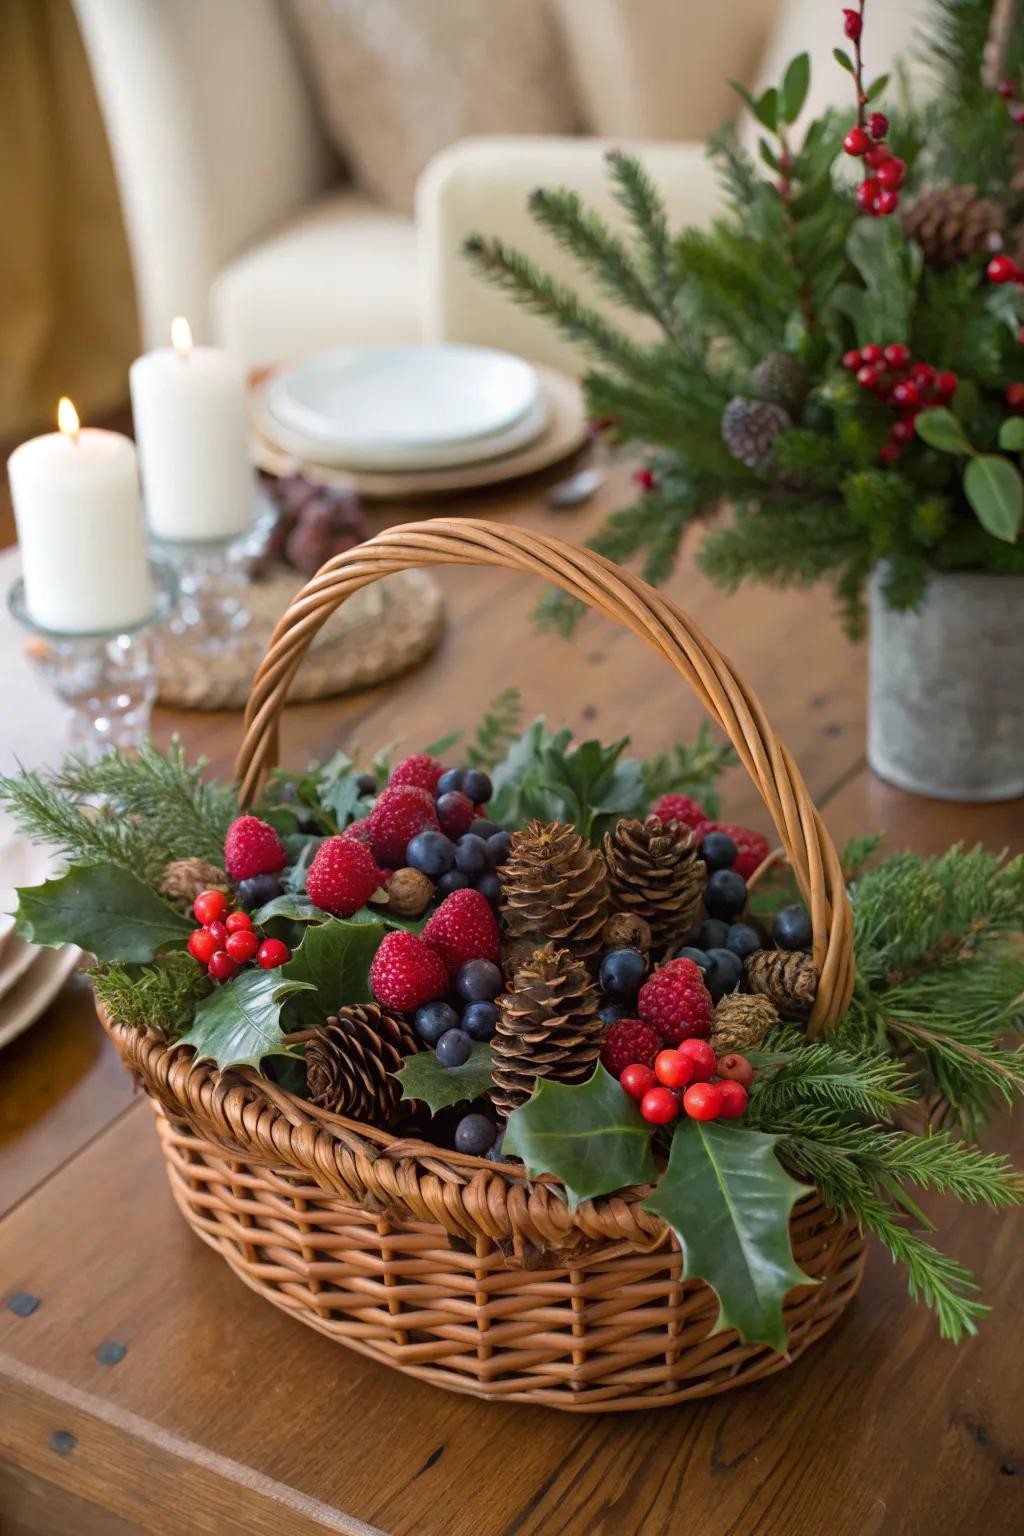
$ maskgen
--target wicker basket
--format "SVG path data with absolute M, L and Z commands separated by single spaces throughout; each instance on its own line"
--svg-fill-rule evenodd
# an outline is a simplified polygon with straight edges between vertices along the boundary
M 661 1221 L 641 1209 L 642 1189 L 584 1203 L 572 1213 L 554 1180 L 527 1181 L 520 1165 L 497 1165 L 392 1136 L 317 1109 L 248 1070 L 223 1073 L 151 1033 L 127 1029 L 106 1018 L 104 1023 L 153 1102 L 173 1195 L 188 1223 L 252 1289 L 301 1320 L 356 1350 L 437 1385 L 487 1398 L 537 1403 L 573 1411 L 640 1409 L 718 1393 L 781 1369 L 833 1324 L 861 1282 L 865 1241 L 855 1225 L 828 1209 L 813 1190 L 796 1206 L 790 1231 L 797 1262 L 817 1283 L 792 1290 L 785 1306 L 790 1351 L 742 1345 L 733 1331 L 713 1332 L 718 1302 L 703 1282 L 682 1279 L 679 1249 Z M 436 564 L 495 565 L 551 580 L 631 630 L 675 668 L 725 729 L 766 803 L 811 910 L 820 986 L 809 1029 L 816 1034 L 845 1012 L 853 984 L 850 914 L 839 861 L 796 766 L 773 735 L 758 702 L 713 647 L 669 601 L 601 557 L 540 534 L 478 522 L 437 520 L 390 530 L 329 562 L 296 597 L 275 632 L 253 687 L 238 766 L 244 804 L 253 801 L 276 758 L 278 722 L 290 684 L 314 633 L 346 596 L 393 571 Z

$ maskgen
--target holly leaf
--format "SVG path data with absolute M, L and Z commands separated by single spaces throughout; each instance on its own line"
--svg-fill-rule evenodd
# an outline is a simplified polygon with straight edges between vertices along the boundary
M 17 930 L 27 942 L 49 948 L 73 943 L 99 960 L 144 963 L 152 960 L 161 949 L 186 942 L 195 924 L 158 896 L 150 886 L 129 870 L 113 865 L 97 865 L 73 869 L 57 879 L 18 890 Z
M 316 1025 L 344 1004 L 372 1001 L 368 969 L 388 928 L 383 922 L 374 920 L 357 922 L 343 919 L 330 918 L 307 928 L 301 943 L 280 971 L 286 979 L 307 985 L 311 990 L 297 999 L 293 1011 L 302 1024 Z
M 946 408 L 936 408 L 919 413 L 915 419 L 914 425 L 918 436 L 931 447 L 950 454 L 967 455 L 972 452 L 972 447 L 959 420 Z
M 1012 417 L 1005 420 L 1000 427 L 999 440 L 999 446 L 1007 451 L 1018 452 L 1024 452 L 1024 417 Z
M 644 1121 L 637 1104 L 599 1062 L 592 1077 L 582 1085 L 571 1086 L 547 1080 L 539 1081 L 529 1101 L 509 1115 L 502 1152 L 522 1158 L 531 1177 L 547 1173 L 564 1183 L 571 1210 L 582 1201 L 631 1186 L 652 1183 L 657 1176 L 651 1148 L 652 1127 Z
M 275 918 L 282 918 L 301 923 L 313 923 L 322 921 L 325 915 L 322 909 L 316 907 L 308 896 L 295 892 L 284 892 L 250 914 L 254 926 L 262 926 Z
M 268 1056 L 292 1054 L 283 1037 L 280 1020 L 282 1006 L 294 993 L 311 988 L 308 982 L 286 978 L 280 970 L 253 969 L 241 972 L 198 1003 L 193 1028 L 177 1043 L 194 1047 L 197 1060 L 213 1060 L 220 1069 L 243 1065 L 259 1070 L 261 1061 Z
M 998 455 L 984 454 L 970 459 L 964 474 L 964 489 L 968 500 L 982 526 L 996 538 L 1009 543 L 1015 542 L 1024 518 L 1024 483 L 1018 470 L 1009 460 Z
M 675 1130 L 668 1166 L 653 1194 L 644 1201 L 643 1208 L 662 1218 L 675 1233 L 683 1254 L 684 1278 L 701 1278 L 715 1290 L 721 1308 L 715 1329 L 735 1328 L 744 1343 L 765 1343 L 782 1354 L 788 1348 L 782 1309 L 783 1299 L 794 1286 L 815 1283 L 794 1263 L 788 1226 L 793 1206 L 807 1191 L 783 1169 L 775 1154 L 777 1137 L 742 1127 L 686 1121 Z
M 401 1083 L 403 1100 L 420 1100 L 426 1103 L 432 1114 L 458 1103 L 471 1102 L 484 1094 L 491 1084 L 492 1062 L 490 1046 L 484 1042 L 474 1042 L 468 1060 L 460 1067 L 446 1068 L 438 1060 L 434 1051 L 424 1051 L 407 1057 L 402 1067 L 392 1074 Z

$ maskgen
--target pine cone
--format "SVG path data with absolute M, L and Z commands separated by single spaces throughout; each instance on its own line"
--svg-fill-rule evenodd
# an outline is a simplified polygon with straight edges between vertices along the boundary
M 780 1022 L 778 1011 L 768 996 L 752 995 L 734 992 L 724 995 L 716 1005 L 710 1045 L 719 1056 L 735 1051 L 755 1050 L 761 1045 L 769 1031 Z
M 501 870 L 501 911 L 506 937 L 511 941 L 528 937 L 540 944 L 551 941 L 570 948 L 576 956 L 585 960 L 597 954 L 601 946 L 601 931 L 608 913 L 608 884 L 606 867 L 601 856 L 568 824 L 531 821 L 512 835 L 509 855 Z
M 792 420 L 789 414 L 781 405 L 768 401 L 756 401 L 737 396 L 728 403 L 722 415 L 721 434 L 729 453 L 736 459 L 752 468 L 766 468 L 771 461 L 773 440 L 776 436 L 792 427 Z
M 979 195 L 972 185 L 933 188 L 916 199 L 903 216 L 904 231 L 921 247 L 926 265 L 937 270 L 943 270 L 967 260 L 972 255 L 990 253 L 1002 249 L 1006 222 L 1006 212 L 997 202 Z
M 213 889 L 230 893 L 231 883 L 225 871 L 219 867 L 199 858 L 189 858 L 170 862 L 164 868 L 158 886 L 160 894 L 170 900 L 188 908 L 202 891 Z
M 759 399 L 782 407 L 794 418 L 799 416 L 808 392 L 808 379 L 805 370 L 797 360 L 786 353 L 777 351 L 769 354 L 757 365 L 752 374 L 752 384 Z
M 394 1120 L 401 1096 L 401 1085 L 390 1075 L 400 1067 L 405 1057 L 420 1050 L 420 1041 L 407 1021 L 387 1014 L 377 1005 L 368 1003 L 348 1006 L 328 1018 L 306 1049 L 307 1086 L 313 1103 L 334 1113 L 385 1128 Z
M 753 993 L 768 997 L 775 1005 L 782 1016 L 808 1013 L 813 1006 L 817 991 L 818 973 L 810 953 L 797 951 L 761 950 L 749 956 L 745 963 L 746 980 Z
M 641 916 L 650 925 L 653 949 L 660 950 L 690 930 L 700 907 L 706 879 L 706 867 L 698 855 L 693 831 L 679 823 L 650 816 L 644 821 L 622 818 L 612 832 L 605 834 L 604 852 L 610 880 L 613 905 L 621 911 Z
M 497 999 L 499 1015 L 492 1043 L 492 1102 L 503 1119 L 529 1098 L 539 1078 L 579 1084 L 591 1076 L 600 1051 L 603 1028 L 598 1012 L 600 996 L 583 962 L 569 950 L 548 943 L 518 968 L 507 992 Z

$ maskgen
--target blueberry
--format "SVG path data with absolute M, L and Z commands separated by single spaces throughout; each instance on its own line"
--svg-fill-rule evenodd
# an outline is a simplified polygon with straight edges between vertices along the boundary
M 811 949 L 813 938 L 812 922 L 806 908 L 799 904 L 793 904 L 780 909 L 775 916 L 772 926 L 772 936 L 776 944 L 781 948 L 793 951 Z
M 375 797 L 377 793 L 377 783 L 374 774 L 367 772 L 358 774 L 354 785 L 360 798 Z
M 640 951 L 633 948 L 624 947 L 608 951 L 602 959 L 599 974 L 599 983 L 605 993 L 615 996 L 623 996 L 635 994 L 645 979 L 646 969 L 644 958 Z
M 467 961 L 458 971 L 455 982 L 455 989 L 458 996 L 468 1002 L 490 1001 L 504 989 L 504 982 L 501 970 L 493 962 L 483 959 Z
M 471 884 L 470 877 L 460 871 L 452 869 L 440 877 L 437 883 L 437 891 L 442 897 L 456 890 L 468 888 Z
M 277 876 L 270 874 L 260 874 L 241 881 L 237 888 L 238 897 L 243 910 L 251 911 L 264 905 L 283 893 L 283 884 Z
M 466 1005 L 462 1018 L 462 1027 L 474 1040 L 489 1041 L 495 1033 L 498 1011 L 494 1003 L 490 1001 L 475 1001 Z
M 728 992 L 734 990 L 742 978 L 743 966 L 740 957 L 731 950 L 723 948 L 713 948 L 708 953 L 709 967 L 705 974 L 704 980 L 713 1001 L 716 1002 Z
M 622 1019 L 636 1018 L 635 1000 L 634 1003 L 615 1001 L 606 1003 L 599 1011 L 599 1016 L 604 1025 L 610 1025 Z
M 447 1068 L 454 1068 L 463 1065 L 469 1058 L 472 1048 L 472 1040 L 466 1032 L 456 1027 L 447 1030 L 439 1039 L 436 1046 L 436 1056 L 441 1065 Z
M 492 796 L 493 788 L 490 776 L 482 770 L 472 768 L 465 771 L 461 787 L 463 792 L 476 804 L 485 804 Z
M 732 925 L 729 929 L 727 939 L 724 947 L 737 955 L 742 961 L 762 948 L 762 941 L 756 930 L 749 925 L 740 923 Z
M 414 1017 L 414 1025 L 416 1032 L 426 1045 L 435 1047 L 443 1034 L 459 1027 L 459 1018 L 456 1010 L 444 1001 L 433 1001 L 422 1006 L 416 1010 Z
M 689 959 L 703 972 L 708 970 L 710 963 L 707 953 L 702 949 L 687 945 L 680 948 L 674 952 L 672 958 L 677 959 Z
M 507 859 L 510 849 L 511 836 L 507 831 L 503 830 L 488 835 L 486 841 L 490 850 L 492 862 L 496 865 L 500 865 Z
M 706 952 L 710 948 L 726 946 L 730 924 L 713 918 L 704 921 L 698 930 L 696 937 L 696 947 Z
M 709 876 L 705 891 L 705 903 L 710 916 L 728 922 L 741 914 L 745 907 L 747 898 L 746 885 L 741 876 L 730 870 L 717 870 Z
M 316 835 L 320 830 L 320 820 L 316 812 L 310 809 L 296 815 L 296 830 L 300 833 L 306 835 Z
M 407 844 L 405 856 L 407 864 L 435 880 L 450 871 L 456 859 L 456 850 L 452 841 L 441 832 L 429 830 L 415 835 Z
M 436 788 L 435 793 L 438 797 L 444 794 L 461 791 L 463 782 L 463 771 L 458 769 L 451 769 L 444 772 L 439 779 Z
M 484 839 L 472 833 L 467 833 L 459 838 L 454 846 L 454 857 L 456 867 L 465 873 L 472 875 L 480 873 L 490 865 L 490 858 L 488 846 Z
M 454 1139 L 456 1152 L 483 1157 L 493 1145 L 497 1136 L 497 1129 L 493 1122 L 482 1114 L 472 1113 L 463 1117 L 456 1127 Z
M 503 1161 L 503 1149 L 504 1132 L 501 1132 L 496 1139 L 485 1155 L 486 1159 L 497 1162 Z
M 495 834 L 504 830 L 496 823 L 486 818 L 480 817 L 474 820 L 469 827 L 468 832 L 486 839 Z
M 496 905 L 501 895 L 501 883 L 500 878 L 496 871 L 489 869 L 483 872 L 476 881 L 476 888 L 492 905 Z
M 709 873 L 731 869 L 738 857 L 738 849 L 733 839 L 723 832 L 709 832 L 704 837 L 699 848 L 700 856 L 704 861 Z
M 278 792 L 278 799 L 280 804 L 291 804 L 295 802 L 298 796 L 298 784 L 294 781 L 287 781 L 280 785 Z

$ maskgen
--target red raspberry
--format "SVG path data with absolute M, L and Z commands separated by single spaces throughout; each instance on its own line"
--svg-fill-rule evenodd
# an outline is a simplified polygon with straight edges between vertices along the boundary
M 370 983 L 374 997 L 383 1006 L 409 1012 L 447 993 L 449 983 L 448 973 L 441 958 L 422 938 L 404 930 L 394 930 L 386 935 L 377 950 L 370 968 Z
M 419 753 L 404 759 L 395 766 L 390 775 L 389 786 L 410 785 L 424 789 L 433 796 L 436 792 L 436 787 L 443 770 L 443 765 L 427 753 Z
M 687 1038 L 711 1036 L 714 1016 L 714 1005 L 703 981 L 702 973 L 694 962 L 682 957 L 668 962 L 653 972 L 640 990 L 638 998 L 638 1011 L 641 1017 L 657 1029 L 666 1043 L 674 1045 Z
M 368 819 L 368 828 L 372 850 L 379 864 L 395 868 L 404 866 L 406 845 L 420 832 L 429 829 L 438 830 L 438 821 L 432 796 L 428 791 L 413 785 L 398 785 L 386 788 L 378 798 Z
M 660 798 L 652 808 L 651 813 L 665 822 L 673 820 L 694 829 L 706 823 L 707 815 L 703 808 L 691 797 L 681 794 L 666 794 Z
M 450 839 L 455 840 L 468 831 L 469 827 L 478 814 L 478 808 L 474 806 L 472 800 L 461 791 L 449 791 L 438 799 L 436 805 L 436 812 L 442 830 Z
M 361 842 L 368 846 L 370 842 L 369 817 L 364 817 L 349 824 L 340 835 L 347 838 Z
M 465 962 L 477 959 L 486 959 L 498 965 L 501 957 L 499 929 L 492 908 L 482 893 L 471 888 L 453 891 L 441 903 L 422 930 L 422 938 L 438 954 L 450 973 L 454 975 Z
M 348 917 L 361 908 L 384 883 L 384 876 L 367 845 L 355 838 L 339 835 L 325 839 L 318 849 L 308 869 L 306 887 L 309 898 L 318 907 L 336 916 Z
M 287 852 L 283 842 L 272 826 L 253 815 L 245 815 L 236 819 L 229 828 L 225 840 L 225 867 L 232 880 L 238 882 L 263 874 L 276 874 L 284 868 L 287 862 Z
M 729 836 L 736 844 L 738 856 L 731 868 L 746 881 L 769 854 L 769 842 L 763 833 L 740 826 L 716 823 L 707 829 L 718 831 Z
M 662 1041 L 657 1029 L 639 1019 L 623 1019 L 612 1024 L 605 1033 L 601 1051 L 601 1063 L 611 1075 L 619 1079 L 626 1067 L 635 1064 L 650 1068 L 662 1047 Z

